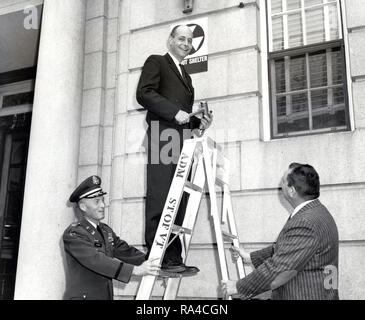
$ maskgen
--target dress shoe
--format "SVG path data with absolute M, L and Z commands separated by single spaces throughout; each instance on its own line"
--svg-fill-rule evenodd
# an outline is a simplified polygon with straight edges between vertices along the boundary
M 162 264 L 161 271 L 160 269 L 159 275 L 162 277 L 173 277 L 173 278 L 182 276 L 184 277 L 196 275 L 200 270 L 197 267 L 193 266 L 187 266 L 183 263 L 178 263 L 170 262 L 168 263 Z
M 193 276 L 195 275 L 200 271 L 199 268 L 198 268 L 194 266 L 186 266 L 185 264 L 185 270 L 179 273 L 180 275 L 184 277 Z
M 170 262 L 168 263 L 163 263 L 161 267 L 161 271 L 166 272 L 176 273 L 185 271 L 186 268 L 184 264 L 182 263 L 176 263 Z

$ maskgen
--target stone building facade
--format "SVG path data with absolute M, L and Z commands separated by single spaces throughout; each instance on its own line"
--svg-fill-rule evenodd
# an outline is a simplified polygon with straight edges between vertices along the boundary
M 219 0 L 194 0 L 192 13 L 183 13 L 184 0 L 44 0 L 43 7 L 28 157 L 15 292 L 15 299 L 62 299 L 65 276 L 61 237 L 63 231 L 73 219 L 73 211 L 65 202 L 76 184 L 89 175 L 99 174 L 106 192 L 107 214 L 105 220 L 127 242 L 143 249 L 145 186 L 145 112 L 135 100 L 135 91 L 144 61 L 151 54 L 165 54 L 170 26 L 198 18 L 206 18 L 208 22 L 208 71 L 191 75 L 196 92 L 195 107 L 201 100 L 206 100 L 214 114 L 214 123 L 207 134 L 223 146 L 231 161 L 231 180 L 232 200 L 241 242 L 248 250 L 258 249 L 274 241 L 287 218 L 289 207 L 283 202 L 278 189 L 281 176 L 291 162 L 309 163 L 318 170 L 321 180 L 321 200 L 333 215 L 339 228 L 340 248 L 339 288 L 341 299 L 365 299 L 365 277 L 361 271 L 365 260 L 365 219 L 362 214 L 362 207 L 365 203 L 365 101 L 365 55 L 362 49 L 362 41 L 365 37 L 365 8 L 360 0 L 311 1 L 324 10 L 324 30 L 338 28 L 340 34 L 328 31 L 321 47 L 326 56 L 336 56 L 336 40 L 341 40 L 343 92 L 345 123 L 341 129 L 315 130 L 315 125 L 304 132 L 280 131 L 279 102 L 273 112 L 273 81 L 281 81 L 271 75 L 282 70 L 287 85 L 291 75 L 286 68 L 280 69 L 280 54 L 275 52 L 275 39 L 280 42 L 280 31 L 276 38 L 269 35 L 275 27 L 275 9 L 280 17 L 284 17 L 283 11 L 303 7 L 306 1 L 272 1 L 271 13 L 263 0 L 249 1 Z M 219 267 L 215 239 L 210 222 L 207 199 L 203 199 L 187 262 L 200 267 L 201 271 L 196 277 L 183 279 L 179 292 L 179 299 L 218 299 Z M 310 45 L 310 33 L 297 53 L 291 51 L 291 41 L 299 34 L 290 34 L 290 14 L 283 18 L 283 45 L 287 55 L 301 55 L 309 61 L 316 53 L 304 51 L 305 41 Z M 5 15 L 20 11 L 27 5 L 40 5 L 42 1 L 20 1 L 0 0 L 0 14 Z M 126 285 L 115 282 L 115 299 L 133 299 L 138 289 L 137 281 Z M 157 281 L 153 295 L 158 299 L 162 294 L 162 288 Z M 335 109 L 328 112 L 330 116 L 337 114 Z M 288 126 L 296 119 L 287 119 Z M 334 10 L 322 8 L 333 5 Z M 283 58 L 283 66 L 290 60 Z

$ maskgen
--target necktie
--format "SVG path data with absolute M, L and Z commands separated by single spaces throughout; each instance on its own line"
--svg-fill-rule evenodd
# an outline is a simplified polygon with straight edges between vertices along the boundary
M 104 239 L 103 233 L 100 227 L 99 226 L 98 224 L 97 227 L 97 231 L 99 232 L 103 239 Z
M 181 70 L 182 76 L 182 78 L 189 91 L 189 93 L 191 93 L 191 89 L 188 83 L 188 82 L 185 69 L 183 65 L 181 64 L 179 64 Z
M 182 64 L 179 64 L 180 70 L 181 70 L 182 78 L 185 80 L 186 79 L 185 72 L 184 68 Z

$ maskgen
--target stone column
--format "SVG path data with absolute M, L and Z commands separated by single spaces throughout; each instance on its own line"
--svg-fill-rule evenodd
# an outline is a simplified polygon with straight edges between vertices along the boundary
M 73 209 L 67 206 L 67 200 L 76 185 L 78 159 L 80 122 L 82 99 L 84 45 L 86 0 L 44 0 L 41 33 L 30 139 L 21 230 L 16 282 L 14 299 L 32 299 L 37 300 L 62 299 L 65 287 L 65 267 L 62 236 L 64 230 L 74 219 Z

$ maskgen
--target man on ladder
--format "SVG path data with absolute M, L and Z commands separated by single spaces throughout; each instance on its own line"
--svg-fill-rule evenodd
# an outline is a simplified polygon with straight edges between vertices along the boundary
M 189 75 L 181 64 L 182 60 L 188 55 L 192 48 L 192 31 L 187 25 L 181 25 L 173 28 L 168 39 L 169 51 L 166 55 L 152 55 L 148 57 L 143 67 L 136 93 L 137 100 L 142 107 L 148 110 L 146 118 L 148 125 L 147 133 L 148 141 L 147 188 L 145 212 L 145 239 L 149 255 L 156 232 L 182 147 L 184 139 L 191 137 L 191 129 L 198 129 L 205 130 L 210 126 L 212 119 L 211 115 L 206 115 L 200 119 L 194 116 L 190 117 L 194 100 L 194 89 Z M 181 257 L 182 245 L 178 236 L 171 243 L 165 253 L 161 268 L 162 272 L 167 276 L 178 273 L 185 275 L 194 274 L 200 270 L 195 267 L 189 267 L 184 264 Z M 186 203 L 186 197 L 184 194 L 175 223 L 180 225 L 184 218 Z

